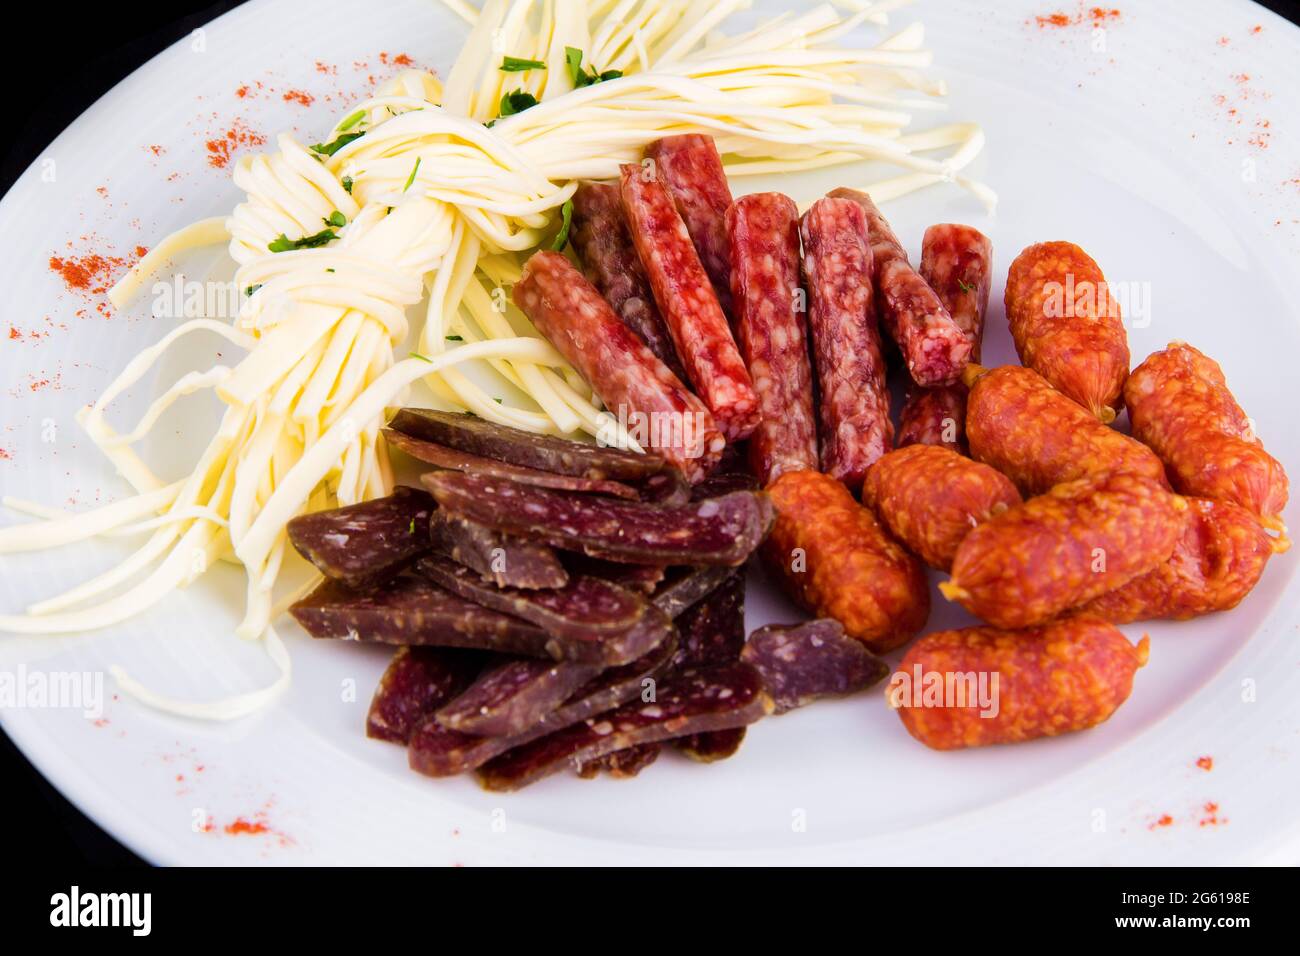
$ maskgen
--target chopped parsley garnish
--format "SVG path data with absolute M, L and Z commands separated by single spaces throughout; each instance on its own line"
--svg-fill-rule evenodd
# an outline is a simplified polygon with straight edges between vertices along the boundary
M 976 288 L 974 284 L 968 283 L 966 281 L 959 279 L 958 284 L 961 291 L 969 293 L 975 291 Z
M 565 53 L 566 65 L 575 88 L 582 88 L 600 82 L 620 78 L 624 74 L 619 70 L 609 70 L 598 73 L 593 68 L 589 71 L 582 69 L 583 52 L 576 48 L 565 46 Z
M 459 335 L 448 335 L 444 337 L 447 341 L 451 341 L 458 342 L 463 341 L 463 337 Z
M 554 240 L 551 248 L 555 251 L 562 251 L 567 244 L 570 230 L 573 208 L 573 204 L 572 200 L 566 200 L 562 206 L 561 215 L 562 219 L 561 223 L 561 227 Z
M 345 191 L 350 195 L 352 194 L 354 182 L 353 178 L 350 176 L 344 176 L 341 181 L 341 183 Z
M 501 117 L 514 115 L 534 106 L 538 103 L 537 99 L 531 94 L 521 90 L 506 93 L 502 98 L 499 112 Z
M 408 529 L 408 533 L 415 534 L 415 527 L 416 523 L 414 518 L 412 518 Z
M 349 130 L 359 124 L 365 117 L 366 111 L 362 109 L 346 117 L 336 128 L 341 132 Z
M 415 180 L 420 167 L 421 159 L 418 156 L 410 174 L 402 190 L 404 192 L 409 189 Z
M 327 245 L 331 241 L 338 238 L 336 233 L 331 229 L 325 229 L 315 234 L 292 240 L 282 233 L 279 237 L 268 244 L 269 251 L 275 253 L 299 249 L 315 248 Z
M 336 209 L 330 216 L 322 220 L 326 225 L 341 228 L 347 224 L 346 216 Z
M 503 72 L 522 72 L 534 69 L 546 69 L 546 65 L 543 61 L 519 58 L 510 56 L 505 56 L 499 69 Z
M 431 359 L 419 353 L 414 352 L 410 352 L 409 355 L 410 358 L 414 358 L 429 363 L 433 362 Z
M 315 152 L 324 156 L 332 156 L 340 149 L 355 140 L 365 135 L 365 132 L 350 132 L 341 134 L 331 142 L 324 144 L 313 144 L 310 148 Z
M 251 297 L 256 291 L 262 287 L 262 283 L 258 283 L 250 286 L 245 289 L 245 295 Z

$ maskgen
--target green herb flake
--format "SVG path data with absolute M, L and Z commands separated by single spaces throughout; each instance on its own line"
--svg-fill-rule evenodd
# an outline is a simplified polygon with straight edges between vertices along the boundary
M 421 162 L 421 158 L 418 156 L 410 174 L 403 188 L 403 192 L 407 191 L 413 183 L 414 183 L 420 167 Z
M 561 227 L 554 240 L 551 247 L 554 251 L 562 251 L 568 242 L 573 209 L 573 200 L 565 200 L 561 210 Z
M 340 133 L 351 129 L 359 124 L 365 119 L 366 111 L 362 109 L 346 117 L 336 128 Z
M 365 135 L 365 132 L 350 132 L 341 134 L 332 141 L 326 144 L 313 144 L 310 148 L 318 154 L 326 156 L 332 156 L 339 150 L 348 144 Z
M 533 95 L 521 90 L 517 90 L 506 94 L 502 98 L 500 105 L 500 116 L 504 117 L 517 114 L 536 105 L 538 101 Z
M 546 70 L 546 64 L 542 61 L 538 60 L 526 59 L 509 56 L 505 56 L 499 69 L 503 72 L 522 72 L 535 69 Z
M 410 534 L 415 534 L 416 528 L 416 523 L 414 518 L 412 518 L 409 525 L 408 532 Z
M 582 66 L 583 52 L 576 48 L 566 46 L 565 51 L 566 66 L 575 89 L 579 89 L 600 82 L 621 78 L 624 73 L 620 70 L 611 69 L 598 73 L 593 69 L 584 70 Z
M 250 286 L 245 289 L 245 296 L 251 297 L 255 292 L 261 288 L 263 284 L 259 283 Z
M 354 182 L 353 178 L 350 176 L 344 176 L 341 181 L 341 183 L 345 191 L 350 195 L 352 194 Z
M 276 239 L 268 244 L 268 250 L 273 253 L 302 249 L 316 248 L 321 247 L 338 238 L 336 233 L 331 229 L 325 229 L 315 234 L 291 240 L 283 233 Z
M 432 359 L 427 357 L 422 354 L 414 352 L 410 352 L 409 355 L 410 358 L 414 358 L 428 363 L 432 363 Z
M 963 280 L 959 279 L 958 282 L 959 287 L 962 291 L 967 293 L 976 291 L 976 286 Z
M 448 335 L 444 337 L 446 341 L 460 342 L 463 341 L 463 337 L 459 335 Z
M 334 210 L 329 217 L 322 220 L 326 225 L 341 228 L 347 224 L 346 217 L 339 210 Z

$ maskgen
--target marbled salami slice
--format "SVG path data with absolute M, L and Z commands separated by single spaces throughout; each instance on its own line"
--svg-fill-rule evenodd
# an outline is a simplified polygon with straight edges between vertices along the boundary
M 479 736 L 510 736 L 520 734 L 532 728 L 546 715 L 557 709 L 575 692 L 601 671 L 600 666 L 517 658 L 500 662 L 487 668 L 461 693 L 436 711 L 436 721 L 447 729 Z
M 868 467 L 891 449 L 893 436 L 885 369 L 873 305 L 871 248 L 861 207 L 845 199 L 822 199 L 813 204 L 801 220 L 804 277 L 808 296 L 809 318 L 819 389 L 820 470 L 855 490 L 861 483 Z
M 457 648 L 399 647 L 384 673 L 372 699 L 367 718 L 367 737 L 405 744 L 415 726 L 426 716 L 434 712 L 468 687 L 485 665 L 489 655 L 476 651 Z
M 382 583 L 394 577 L 431 547 L 427 529 L 435 503 L 425 491 L 398 485 L 391 495 L 352 505 L 295 517 L 287 525 L 289 540 L 299 552 L 329 578 L 356 588 Z
M 849 637 L 837 621 L 825 618 L 794 625 L 771 625 L 758 629 L 749 637 L 739 658 L 757 669 L 775 702 L 776 713 L 780 714 L 823 697 L 842 696 L 858 692 L 880 681 L 889 671 L 889 665 L 869 651 L 861 642 Z
M 604 298 L 563 255 L 543 250 L 529 258 L 512 293 L 515 302 L 537 328 L 585 378 L 613 416 L 622 423 L 642 447 L 653 448 L 693 481 L 703 476 L 718 459 L 726 440 L 709 409 L 620 321 Z
M 665 576 L 668 567 L 661 565 L 644 565 L 607 561 L 577 552 L 565 552 L 563 556 L 564 565 L 571 573 L 603 579 L 624 588 L 647 595 L 653 595 Z
M 685 380 L 686 374 L 675 351 L 670 334 L 658 309 L 626 224 L 619 188 L 609 184 L 585 183 L 574 194 L 570 238 L 581 262 L 586 276 L 605 298 L 619 317 L 679 379 Z
M 759 399 L 762 420 L 748 441 L 749 464 L 764 485 L 788 470 L 816 469 L 819 460 L 803 295 L 800 286 L 800 252 L 799 215 L 794 201 L 779 193 L 758 193 L 739 198 L 725 214 L 730 244 L 730 274 L 737 341 Z
M 945 447 L 959 454 L 970 456 L 965 433 L 967 387 L 960 382 L 951 385 L 926 388 L 915 386 L 908 392 L 902 409 L 895 443 L 897 448 L 918 444 Z
M 622 166 L 621 191 L 625 211 L 637 251 L 692 387 L 709 409 L 728 442 L 748 437 L 761 421 L 761 412 L 751 379 L 738 350 L 726 318 L 684 225 L 663 184 L 650 176 L 640 164 Z
M 919 385 L 928 387 L 956 382 L 971 358 L 972 344 L 934 291 L 909 263 L 906 252 L 880 211 L 866 193 L 841 188 L 831 191 L 830 196 L 856 202 L 864 211 L 872 249 L 874 285 L 881 324 L 898 346 L 913 380 Z
M 654 593 L 653 602 L 671 618 L 676 619 L 684 612 L 711 593 L 731 576 L 731 570 L 724 566 L 702 566 L 683 569 Z
M 354 591 L 328 580 L 290 608 L 291 614 L 312 637 L 393 644 L 476 648 L 530 656 L 599 664 L 606 663 L 604 646 L 596 642 L 560 640 L 536 625 L 458 597 L 420 576 L 404 575 L 386 585 L 367 591 Z
M 568 583 L 568 573 L 554 550 L 547 545 L 500 532 L 473 521 L 443 512 L 435 512 L 430 524 L 430 534 L 434 550 L 477 572 L 484 578 L 502 587 L 531 588 L 562 588 Z
M 560 548 L 581 551 L 592 556 L 638 564 L 675 563 L 741 565 L 770 528 L 771 506 L 760 493 L 739 492 L 667 510 L 608 498 L 570 494 L 471 475 L 445 472 L 434 475 L 428 483 L 439 503 L 453 513 L 512 534 L 527 536 Z
M 540 471 L 596 480 L 636 480 L 658 472 L 665 464 L 659 455 L 638 453 L 545 435 L 540 435 L 491 422 L 467 413 L 446 412 L 433 409 L 407 407 L 399 410 L 389 423 L 389 428 L 413 437 L 483 457 Z
M 733 200 L 721 159 L 712 137 L 698 134 L 686 134 L 659 139 L 646 148 L 646 158 L 654 164 L 655 174 L 668 190 L 684 223 L 704 269 L 709 277 L 722 308 L 730 316 L 732 307 L 727 233 L 724 218 Z
M 671 632 L 670 619 L 643 596 L 595 577 L 574 577 L 564 588 L 528 590 L 497 587 L 466 567 L 444 559 L 429 556 L 417 564 L 417 570 L 440 586 L 488 608 L 532 622 L 567 644 L 589 644 L 599 647 L 599 651 L 585 652 L 575 657 L 586 660 L 597 659 L 609 666 L 630 662 L 664 641 Z
M 673 667 L 684 669 L 733 662 L 740 658 L 741 649 L 745 644 L 744 611 L 746 575 L 744 568 L 735 570 L 712 591 L 683 612 L 676 619 L 679 636 L 678 654 Z
M 929 227 L 924 234 L 919 274 L 936 294 L 958 327 L 971 343 L 970 362 L 980 361 L 983 332 L 992 276 L 992 244 L 989 238 L 972 226 L 950 223 L 941 223 Z
M 602 757 L 579 764 L 576 771 L 579 777 L 586 779 L 593 779 L 603 772 L 616 779 L 622 779 L 636 776 L 644 769 L 656 761 L 662 752 L 662 745 L 658 743 L 650 743 L 638 745 L 610 753 Z
M 588 492 L 635 500 L 641 497 L 636 487 L 622 482 L 584 478 L 541 471 L 495 460 L 419 439 L 386 427 L 383 432 L 388 443 L 412 457 L 442 469 L 493 476 L 560 490 Z M 641 480 L 648 481 L 658 478 L 657 474 Z
M 446 729 L 431 715 L 421 722 L 412 733 L 409 740 L 408 759 L 413 770 L 435 777 L 451 776 L 480 766 L 492 758 L 522 744 L 621 705 L 645 693 L 655 685 L 654 680 L 669 664 L 676 651 L 676 640 L 674 636 L 633 663 L 604 670 L 576 692 L 559 708 L 541 717 L 533 728 L 516 737 L 481 737 Z
M 653 701 L 637 700 L 585 720 L 501 754 L 480 768 L 479 775 L 485 788 L 493 791 L 516 790 L 569 766 L 575 767 L 621 749 L 692 734 L 745 726 L 772 712 L 773 705 L 757 672 L 747 664 L 735 663 L 683 672 L 658 683 Z

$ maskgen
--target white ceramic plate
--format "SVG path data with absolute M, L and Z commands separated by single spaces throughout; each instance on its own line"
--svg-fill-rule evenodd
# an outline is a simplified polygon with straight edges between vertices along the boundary
M 388 652 L 309 640 L 289 624 L 294 686 L 274 709 L 229 726 L 190 723 L 163 717 L 111 695 L 97 720 L 70 709 L 8 708 L 3 727 L 64 795 L 131 848 L 156 863 L 845 862 L 1295 862 L 1300 856 L 1300 644 L 1295 555 L 1276 558 L 1248 602 L 1234 612 L 1184 624 L 1151 626 L 1152 654 L 1130 701 L 1102 728 L 1054 741 L 952 754 L 931 753 L 907 736 L 879 694 L 816 706 L 756 726 L 737 757 L 710 768 L 667 757 L 634 781 L 583 781 L 563 774 L 514 795 L 485 794 L 469 779 L 431 781 L 408 772 L 401 749 L 363 737 L 364 710 Z M 955 188 L 928 190 L 886 209 L 914 253 L 926 224 L 968 220 L 993 236 L 997 272 L 984 354 L 992 365 L 1013 359 L 1001 306 L 1001 280 L 1013 254 L 1032 241 L 1069 238 L 1091 251 L 1113 282 L 1132 282 L 1149 297 L 1149 319 L 1129 322 L 1134 362 L 1172 339 L 1188 339 L 1219 360 L 1274 455 L 1300 475 L 1300 432 L 1293 425 L 1294 360 L 1300 349 L 1295 283 L 1300 229 L 1300 31 L 1251 3 L 1130 2 L 1098 32 L 1087 22 L 1039 26 L 1050 4 L 921 2 L 894 15 L 898 26 L 922 17 L 951 92 L 952 116 L 983 122 L 990 146 L 971 171 L 1002 196 L 996 219 Z M 253 0 L 145 65 L 69 128 L 0 203 L 0 267 L 9 335 L 0 354 L 0 491 L 57 505 L 112 500 L 126 489 L 77 429 L 72 417 L 134 353 L 165 331 L 143 304 L 107 319 L 46 267 L 49 256 L 132 250 L 197 217 L 227 213 L 239 197 L 205 144 L 239 121 L 261 134 L 293 126 L 311 141 L 401 53 L 445 72 L 467 29 L 431 0 L 374 0 L 362 14 L 346 0 Z M 198 698 L 255 688 L 274 677 L 261 651 L 231 636 L 243 596 L 239 571 L 222 567 L 136 621 L 82 637 L 0 640 L 3 670 L 102 673 L 115 662 L 157 689 Z M 121 560 L 126 544 L 100 544 L 0 559 L 0 609 L 8 613 Z M 213 412 L 200 401 L 170 413 L 148 455 L 179 463 L 206 439 Z M 749 626 L 794 615 L 758 576 L 750 587 Z M 848 170 L 819 180 L 740 184 L 812 196 L 831 184 L 867 181 Z M 128 398 L 124 421 L 156 392 L 153 382 Z M 204 277 L 219 255 L 183 262 L 188 276 Z M 939 599 L 932 628 L 963 621 Z

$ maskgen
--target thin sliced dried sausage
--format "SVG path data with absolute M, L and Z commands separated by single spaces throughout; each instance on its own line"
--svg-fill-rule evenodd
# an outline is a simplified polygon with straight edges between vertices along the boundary
M 484 667 L 490 655 L 476 651 L 457 648 L 399 647 L 385 671 L 375 692 L 368 712 L 366 730 L 368 737 L 405 744 L 415 726 L 427 716 L 461 693 Z
M 840 622 L 830 619 L 821 619 L 794 625 L 767 625 L 751 634 L 741 654 L 741 659 L 758 670 L 774 700 L 777 715 L 824 697 L 838 697 L 858 692 L 882 680 L 889 671 L 888 665 L 869 651 L 862 643 L 847 636 Z
M 392 495 L 343 507 L 297 516 L 288 522 L 287 533 L 294 548 L 329 578 L 355 588 L 379 584 L 391 579 L 432 547 L 427 530 L 435 502 L 424 491 L 404 486 L 395 486 Z

